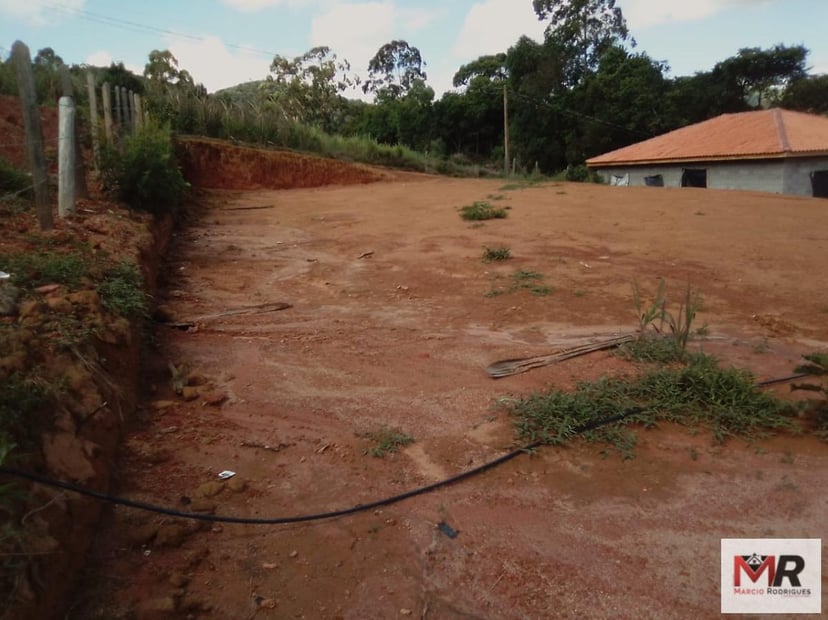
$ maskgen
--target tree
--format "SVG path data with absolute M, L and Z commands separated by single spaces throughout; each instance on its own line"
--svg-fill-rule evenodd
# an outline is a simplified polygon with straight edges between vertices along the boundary
M 468 86 L 473 82 L 477 81 L 479 83 L 502 82 L 508 77 L 508 71 L 506 65 L 506 53 L 501 53 L 493 55 L 484 55 L 473 61 L 462 66 L 455 74 L 453 80 L 454 87 Z
M 291 59 L 279 55 L 275 56 L 270 68 L 271 73 L 260 87 L 261 93 L 271 102 L 280 108 L 287 119 L 320 125 L 323 129 L 330 130 L 335 128 L 339 117 L 344 109 L 344 101 L 339 94 L 350 88 L 356 86 L 360 80 L 351 72 L 350 64 L 345 60 L 341 60 L 327 47 L 314 47 L 304 54 Z
M 540 20 L 549 20 L 545 36 L 554 38 L 564 45 L 572 59 L 575 81 L 596 67 L 602 53 L 611 46 L 628 41 L 635 47 L 635 40 L 630 37 L 626 22 L 620 7 L 616 7 L 616 0 L 533 0 L 534 10 Z
M 122 62 L 116 63 L 112 62 L 110 66 L 102 71 L 97 81 L 100 84 L 107 83 L 111 86 L 124 87 L 136 93 L 140 94 L 144 94 L 144 81 L 137 75 L 128 70 Z
M 781 99 L 782 106 L 789 109 L 817 114 L 828 114 L 828 75 L 820 75 L 816 76 L 808 76 L 797 80 L 789 85 Z
M 143 74 L 152 83 L 159 85 L 177 84 L 182 85 L 193 85 L 193 80 L 190 74 L 185 70 L 178 70 L 179 63 L 175 56 L 168 50 L 153 50 L 149 55 Z
M 742 99 L 752 107 L 761 108 L 764 104 L 775 103 L 789 84 L 806 76 L 807 72 L 805 63 L 810 50 L 802 46 L 787 47 L 780 44 L 768 49 L 754 48 L 744 48 L 739 50 L 738 54 L 715 65 L 713 72 L 721 74 L 725 81 L 729 81 L 739 89 Z
M 427 76 L 423 69 L 426 65 L 422 58 L 420 51 L 403 40 L 394 40 L 382 46 L 368 64 L 369 78 L 363 86 L 363 93 L 373 92 L 378 101 L 397 99 L 406 95 L 418 81 L 425 83 Z
M 62 58 L 56 54 L 52 48 L 47 47 L 38 51 L 33 61 L 33 67 L 34 77 L 37 95 L 39 101 L 45 103 L 56 103 L 61 94 L 60 81 L 60 74 L 61 68 L 64 64 Z

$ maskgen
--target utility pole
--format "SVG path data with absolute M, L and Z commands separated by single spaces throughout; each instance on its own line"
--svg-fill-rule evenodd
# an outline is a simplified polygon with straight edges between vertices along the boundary
M 504 174 L 508 177 L 510 166 L 510 150 L 509 127 L 508 91 L 507 85 L 504 83 L 503 90 L 504 112 Z

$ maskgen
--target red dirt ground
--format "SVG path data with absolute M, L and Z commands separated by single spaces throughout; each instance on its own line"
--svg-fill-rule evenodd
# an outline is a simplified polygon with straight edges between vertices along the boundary
M 235 516 L 282 517 L 344 508 L 405 491 L 483 463 L 517 446 L 509 414 L 496 406 L 497 399 L 633 371 L 631 366 L 604 352 L 494 382 L 482 370 L 495 360 L 542 354 L 563 345 L 633 330 L 636 322 L 630 287 L 636 281 L 649 296 L 662 276 L 677 300 L 688 283 L 702 292 L 710 334 L 694 345 L 765 378 L 789 374 L 801 353 L 828 346 L 828 202 L 751 193 L 553 184 L 504 192 L 499 182 L 407 175 L 366 186 L 209 193 L 201 217 L 179 236 L 161 306 L 167 319 L 198 324 L 189 331 L 158 327 L 159 356 L 149 364 L 143 413 L 123 445 L 114 491 L 129 497 L 186 510 L 200 508 Z M 721 537 L 828 538 L 828 445 L 808 437 L 781 437 L 748 446 L 738 440 L 717 446 L 709 435 L 674 427 L 642 432 L 634 461 L 600 457 L 600 445 L 546 448 L 455 486 L 356 516 L 296 525 L 184 527 L 177 521 L 119 507 L 111 512 L 71 618 L 707 618 L 719 616 L 719 546 Z M 383 460 L 362 454 L 372 443 L 363 435 L 383 426 L 398 427 L 417 438 L 414 444 Z M 493 195 L 511 208 L 507 219 L 475 224 L 462 221 L 456 208 Z M 553 291 L 544 297 L 522 290 L 487 298 L 519 269 L 541 272 Z M 191 383 L 210 383 L 189 403 L 173 394 L 165 360 L 189 367 Z M 514 259 L 495 266 L 481 262 L 483 246 L 510 246 Z M 288 310 L 261 314 L 220 314 L 246 305 L 292 303 Z M 225 468 L 237 472 L 233 485 L 213 482 Z M 828 561 L 823 560 L 823 608 L 828 610 Z M 460 532 L 451 540 L 434 526 L 442 520 Z

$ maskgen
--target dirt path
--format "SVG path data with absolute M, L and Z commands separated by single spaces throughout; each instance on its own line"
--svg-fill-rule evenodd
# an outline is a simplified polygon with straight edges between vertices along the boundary
M 173 320 L 187 321 L 249 306 L 287 302 L 289 310 L 198 319 L 196 330 L 158 329 L 161 353 L 148 371 L 145 413 L 125 442 L 116 487 L 119 494 L 183 509 L 204 508 L 239 516 L 290 516 L 343 508 L 402 492 L 483 463 L 516 446 L 509 416 L 494 405 L 498 398 L 631 370 L 606 352 L 499 381 L 489 379 L 482 369 L 495 360 L 547 353 L 558 346 L 630 331 L 636 326 L 630 288 L 635 281 L 650 295 L 663 276 L 677 302 L 688 282 L 705 296 L 706 350 L 766 377 L 790 373 L 801 352 L 828 344 L 828 209 L 821 201 L 733 192 L 557 185 L 502 191 L 502 183 L 409 176 L 402 180 L 348 188 L 211 193 L 203 217 L 180 238 L 163 304 Z M 223 525 L 198 529 L 130 510 L 114 510 L 71 618 L 164 617 L 244 618 L 698 618 L 718 616 L 719 542 L 721 537 L 828 537 L 828 447 L 808 438 L 779 438 L 758 446 L 714 445 L 710 437 L 666 427 L 643 433 L 636 460 L 601 459 L 599 447 L 546 448 L 467 482 L 374 512 L 333 520 L 290 526 Z M 362 435 L 385 426 L 400 428 L 417 440 L 395 456 L 378 459 L 362 454 L 374 444 Z M 170 359 L 213 383 L 189 403 L 174 396 L 165 360 Z M 461 221 L 455 208 L 486 197 L 511 207 L 508 218 L 477 225 Z M 517 269 L 541 273 L 540 291 L 509 290 Z M 481 262 L 483 247 L 510 246 L 514 259 L 495 265 Z M 225 468 L 238 472 L 231 489 L 213 483 Z M 453 540 L 435 528 L 442 520 L 460 532 Z

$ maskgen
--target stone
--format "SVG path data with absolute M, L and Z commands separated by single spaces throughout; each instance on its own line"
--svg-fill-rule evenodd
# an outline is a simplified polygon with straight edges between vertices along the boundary
M 247 483 L 242 479 L 238 477 L 234 477 L 227 482 L 227 485 L 230 490 L 236 493 L 245 491 L 247 487 Z
M 160 525 L 152 524 L 147 524 L 142 526 L 134 527 L 128 530 L 125 537 L 130 546 L 137 547 L 146 545 L 153 541 L 158 533 Z
M 213 406 L 219 406 L 225 402 L 228 398 L 227 394 L 220 392 L 211 392 L 204 395 L 203 402 L 204 405 Z
M 182 588 L 187 586 L 190 581 L 190 577 L 178 571 L 174 571 L 170 576 L 168 580 L 170 585 L 176 588 Z
M 19 289 L 9 284 L 0 284 L 0 316 L 11 316 L 17 313 L 18 308 L 17 304 L 21 296 L 21 293 Z
M 186 401 L 191 401 L 196 400 L 199 396 L 199 389 L 196 387 L 188 386 L 184 386 L 181 390 L 181 394 L 182 398 Z
M 188 528 L 182 525 L 174 524 L 167 524 L 159 527 L 158 532 L 155 538 L 154 546 L 159 547 L 177 548 L 181 546 L 191 532 Z
M 217 504 L 208 500 L 204 499 L 195 499 L 190 502 L 188 507 L 191 512 L 198 513 L 213 514 L 217 508 Z
M 203 484 L 198 487 L 193 495 L 198 498 L 208 498 L 216 496 L 223 491 L 224 485 L 221 483 L 216 481 L 212 481 Z
M 176 402 L 168 400 L 161 400 L 157 401 L 153 401 L 150 406 L 156 411 L 162 411 L 174 406 Z
M 33 290 L 36 292 L 44 295 L 52 293 L 57 291 L 61 288 L 61 284 L 46 284 L 48 285 L 43 285 L 36 288 Z

